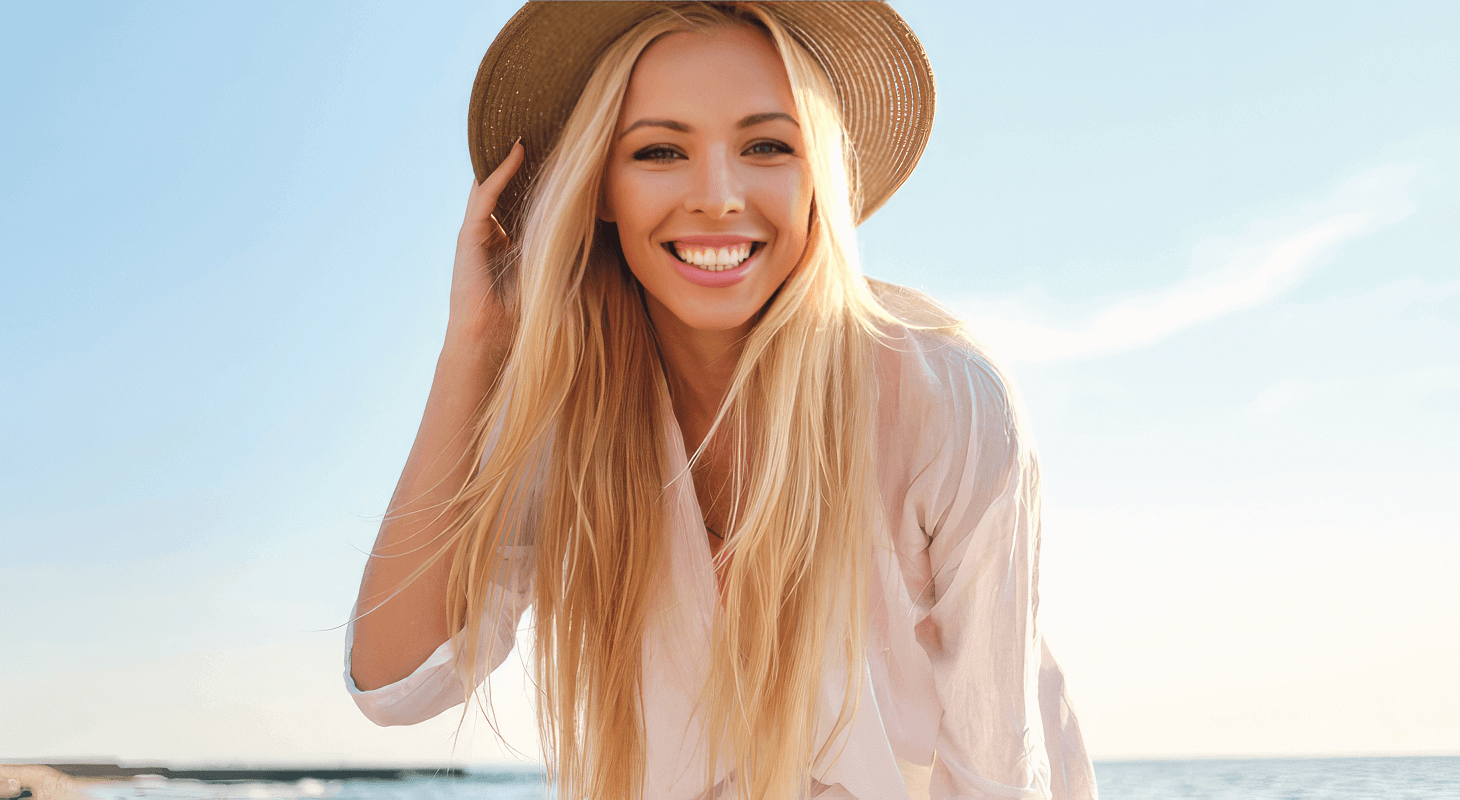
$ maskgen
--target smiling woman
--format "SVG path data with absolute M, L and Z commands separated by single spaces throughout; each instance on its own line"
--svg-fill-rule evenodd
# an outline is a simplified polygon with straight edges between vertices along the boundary
M 347 651 L 346 681 L 363 711 L 380 724 L 413 724 L 463 701 L 512 648 L 520 615 L 534 607 L 534 654 L 544 752 L 560 798 L 703 798 L 1094 797 L 1093 775 L 1056 666 L 1037 629 L 1038 471 L 1001 376 L 951 316 L 921 295 L 861 277 L 853 227 L 905 180 L 927 138 L 932 85 L 925 58 L 905 23 L 880 1 L 786 3 L 528 3 L 488 51 L 473 96 L 473 157 L 483 178 L 472 190 L 458 243 L 447 335 L 423 421 L 364 577 Z M 526 119 L 525 143 L 507 126 Z

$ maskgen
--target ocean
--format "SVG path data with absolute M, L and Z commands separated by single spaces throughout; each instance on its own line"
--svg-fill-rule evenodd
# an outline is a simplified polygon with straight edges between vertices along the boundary
M 1375 757 L 1357 758 L 1222 759 L 1096 762 L 1101 800 L 1460 800 L 1460 757 Z M 306 798 L 333 798 L 337 800 L 538 800 L 546 795 L 536 771 L 479 769 L 462 778 L 415 777 L 402 781 L 351 780 L 323 782 L 308 779 L 292 783 L 211 783 L 143 777 L 129 782 L 91 784 L 87 790 L 90 800 L 302 800 Z
M 1460 757 L 1372 757 L 1368 758 L 1291 758 L 1135 761 L 1099 762 L 1095 764 L 1101 800 L 1326 800 L 1330 798 L 1345 800 L 1460 800 Z

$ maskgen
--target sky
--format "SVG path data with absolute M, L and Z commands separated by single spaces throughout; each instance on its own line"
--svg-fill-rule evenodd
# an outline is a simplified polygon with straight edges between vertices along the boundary
M 1460 753 L 1460 593 L 1460 503 L 1460 47 L 1460 6 L 1450 2 L 1001 3 L 894 1 L 923 41 L 937 77 L 937 120 L 918 171 L 859 232 L 868 275 L 924 289 L 964 314 L 1013 377 L 1039 449 L 1045 489 L 1040 618 L 1096 759 L 1244 755 Z M 514 758 L 482 725 L 450 714 L 411 728 L 377 729 L 356 711 L 341 682 L 343 632 L 366 555 L 419 421 L 445 324 L 451 258 L 471 175 L 465 140 L 467 99 L 479 60 L 516 3 L 54 3 L 7 6 L 0 51 L 0 588 L 0 758 L 100 757 L 192 763 L 476 763 Z M 507 741 L 531 758 L 536 742 L 519 658 L 513 655 L 492 681 Z

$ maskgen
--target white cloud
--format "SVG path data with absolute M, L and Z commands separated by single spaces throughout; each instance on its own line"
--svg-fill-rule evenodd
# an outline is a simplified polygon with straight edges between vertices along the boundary
M 1460 365 L 1442 364 L 1395 372 L 1375 374 L 1348 374 L 1322 380 L 1284 378 L 1265 387 L 1241 410 L 1239 417 L 1243 422 L 1251 424 L 1291 420 L 1294 414 L 1321 403 L 1331 407 L 1345 405 L 1355 417 L 1383 408 L 1387 413 L 1413 415 L 1426 405 L 1439 406 L 1460 392 Z M 1452 284 L 1436 289 L 1444 296 L 1454 296 Z
M 1244 409 L 1243 418 L 1252 421 L 1258 421 L 1280 417 L 1297 409 L 1324 389 L 1317 382 L 1294 379 L 1284 379 L 1269 386 L 1257 395 L 1251 403 Z
M 1255 220 L 1242 236 L 1205 241 L 1193 249 L 1191 276 L 1179 284 L 1110 301 L 1092 311 L 1067 307 L 1052 311 L 1047 303 L 1032 303 L 1023 298 L 1040 293 L 1035 288 L 1022 296 L 966 296 L 947 299 L 950 306 L 971 321 L 974 332 L 1007 362 L 1047 362 L 1094 358 L 1151 346 L 1182 330 L 1277 299 L 1304 280 L 1343 243 L 1409 216 L 1415 209 L 1405 190 L 1416 169 L 1412 166 L 1390 165 L 1357 174 L 1328 196 L 1281 217 Z

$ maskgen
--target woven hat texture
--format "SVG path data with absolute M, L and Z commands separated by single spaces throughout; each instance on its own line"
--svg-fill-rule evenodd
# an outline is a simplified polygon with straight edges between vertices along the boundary
M 477 181 L 484 179 L 507 154 L 517 136 L 522 136 L 527 159 L 498 199 L 496 215 L 510 236 L 517 238 L 527 188 L 549 154 L 601 55 L 613 42 L 640 21 L 666 5 L 684 6 L 692 4 L 619 0 L 535 0 L 524 5 L 503 27 L 483 59 L 473 87 L 468 118 L 468 144 Z M 882 0 L 781 0 L 760 3 L 817 59 L 832 81 L 858 166 L 862 196 L 861 222 L 882 205 L 908 177 L 923 151 L 931 131 L 935 94 L 932 71 L 922 46 L 904 20 Z

